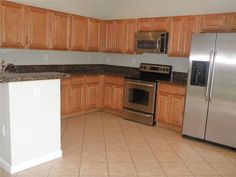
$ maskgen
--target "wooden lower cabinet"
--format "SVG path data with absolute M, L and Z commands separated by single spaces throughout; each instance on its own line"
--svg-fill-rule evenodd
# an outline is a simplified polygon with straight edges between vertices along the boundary
M 61 82 L 61 115 L 64 116 L 78 113 L 82 113 L 86 111 L 90 111 L 92 110 L 99 109 L 100 107 L 99 101 L 101 97 L 100 94 L 101 90 L 100 83 L 100 77 L 102 76 L 79 76 L 77 77 L 73 77 L 69 79 L 63 79 Z
M 184 108 L 185 94 L 185 86 L 179 85 L 169 84 L 163 83 L 159 83 L 158 86 L 157 101 L 156 99 L 157 104 L 156 113 L 156 121 L 162 123 L 173 126 L 181 128 L 182 127 L 183 117 Z
M 109 76 L 105 76 L 104 81 L 104 97 L 103 108 L 113 111 L 120 112 L 124 111 L 123 110 L 123 98 L 124 82 L 124 78 L 118 77 Z

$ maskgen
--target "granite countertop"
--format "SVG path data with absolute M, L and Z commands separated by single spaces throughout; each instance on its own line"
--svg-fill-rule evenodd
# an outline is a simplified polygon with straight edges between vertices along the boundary
M 30 73 L 11 73 L 5 72 L 0 74 L 0 83 L 11 82 L 24 81 L 41 80 L 56 79 L 60 79 L 70 77 L 70 74 L 65 73 L 53 72 L 48 72 Z

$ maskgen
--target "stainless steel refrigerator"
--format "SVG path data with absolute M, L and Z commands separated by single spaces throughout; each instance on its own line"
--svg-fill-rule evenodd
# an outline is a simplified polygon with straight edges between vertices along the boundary
M 187 89 L 185 107 L 183 129 L 182 134 L 216 143 L 236 148 L 236 33 L 204 33 L 202 34 L 193 34 L 189 62 L 189 71 Z

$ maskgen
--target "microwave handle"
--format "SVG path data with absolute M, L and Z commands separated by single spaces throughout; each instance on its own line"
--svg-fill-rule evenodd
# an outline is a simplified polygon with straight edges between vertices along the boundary
M 157 53 L 160 52 L 160 47 L 162 44 L 161 45 L 161 40 L 162 39 L 158 38 L 156 44 L 156 51 Z

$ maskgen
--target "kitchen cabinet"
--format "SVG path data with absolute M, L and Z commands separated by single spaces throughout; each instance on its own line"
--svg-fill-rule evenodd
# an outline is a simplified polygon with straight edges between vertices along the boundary
M 189 55 L 191 43 L 192 33 L 195 32 L 199 32 L 198 19 L 198 17 L 196 16 L 187 16 L 181 17 L 172 17 L 171 20 L 171 25 L 169 34 L 169 38 L 168 55 L 171 56 L 181 56 L 188 57 Z
M 138 19 L 137 20 L 137 31 L 141 32 L 142 31 L 152 31 L 153 29 L 153 19 L 151 18 L 140 18 Z
M 101 99 L 100 94 L 100 80 L 99 76 L 86 76 L 85 83 L 85 109 L 86 111 L 95 109 L 99 108 L 99 100 Z
M 158 124 L 158 122 L 177 127 L 181 128 L 182 127 L 183 117 L 184 108 L 185 92 L 185 86 L 179 85 L 169 84 L 163 83 L 159 83 L 158 86 L 158 91 L 156 100 L 157 106 L 155 115 L 157 116 L 155 118 Z
M 66 116 L 81 113 L 98 109 L 101 107 L 102 94 L 100 93 L 102 92 L 101 81 L 102 76 L 98 75 L 94 75 L 96 76 L 77 76 L 67 79 L 62 79 L 61 82 L 61 114 L 63 117 Z
M 73 15 L 72 14 L 71 21 L 71 50 L 77 50 L 82 51 L 86 50 L 87 44 L 87 37 L 88 19 L 84 17 Z
M 211 14 L 209 15 L 202 15 L 201 18 L 201 31 L 219 31 L 224 30 L 225 26 L 226 16 L 222 14 Z
M 52 12 L 48 10 L 37 8 L 32 7 L 28 7 L 28 48 L 37 49 L 46 49 L 50 47 L 51 41 L 51 33 L 52 27 L 51 29 L 52 17 Z
M 162 31 L 169 32 L 170 24 L 170 18 L 168 17 L 161 17 L 157 18 L 154 18 L 153 21 L 153 31 L 157 31 L 164 32 Z
M 5 1 L 0 1 L 0 11 L 1 15 L 0 18 L 1 22 L 0 27 L 1 25 L 0 33 L 1 47 L 22 48 L 26 47 L 27 43 L 27 11 L 26 6 L 19 4 L 14 3 Z
M 61 82 L 61 115 L 65 115 L 69 113 L 70 111 L 69 103 L 70 101 L 70 79 L 62 79 Z
M 114 51 L 120 53 L 124 53 L 125 47 L 125 35 L 126 25 L 126 21 L 124 20 L 117 20 L 115 21 L 116 25 L 116 29 L 115 44 Z
M 104 99 L 103 108 L 113 111 L 119 112 L 122 113 L 123 109 L 123 98 L 124 82 L 124 78 L 118 77 L 109 76 L 105 76 L 104 79 Z
M 110 52 L 114 52 L 115 50 L 116 35 L 117 31 L 117 25 L 115 21 L 111 20 L 112 21 L 106 21 L 106 44 L 105 51 Z
M 226 25 L 229 30 L 236 31 L 236 13 L 231 13 L 226 15 L 226 21 L 227 19 L 226 24 Z
M 127 23 L 126 25 L 125 40 L 125 53 L 127 53 L 131 54 L 135 53 L 135 34 L 137 31 L 137 20 L 135 19 L 128 19 L 126 23 Z
M 88 33 L 87 42 L 88 40 L 87 46 L 87 50 L 90 51 L 98 51 L 99 49 L 99 44 L 100 40 L 99 42 L 100 28 L 100 21 L 95 19 L 89 19 L 88 22 Z
M 70 15 L 65 13 L 57 12 L 53 12 L 53 18 L 52 35 L 52 45 L 53 49 L 58 50 L 67 50 L 69 49 L 70 37 Z

